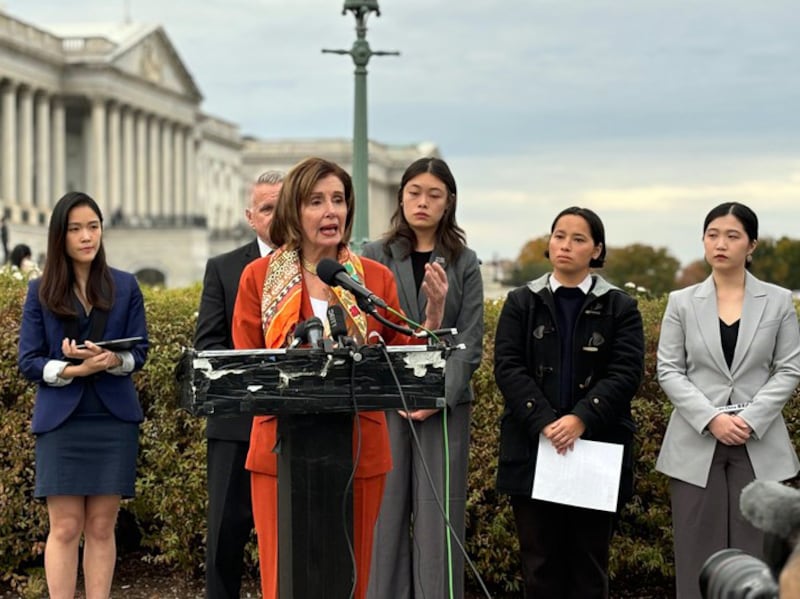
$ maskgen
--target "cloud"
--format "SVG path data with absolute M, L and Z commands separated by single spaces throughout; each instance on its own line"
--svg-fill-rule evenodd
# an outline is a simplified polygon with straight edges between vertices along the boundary
M 737 146 L 703 143 L 665 147 L 631 142 L 594 146 L 578 151 L 568 146 L 548 154 L 536 153 L 488 158 L 457 158 L 450 161 L 459 184 L 459 221 L 468 233 L 469 242 L 484 259 L 494 255 L 515 258 L 526 241 L 548 232 L 552 220 L 561 209 L 571 205 L 588 206 L 598 212 L 606 225 L 609 245 L 616 246 L 640 243 L 666 248 L 684 264 L 700 256 L 699 230 L 707 210 L 724 201 L 739 201 L 751 206 L 760 216 L 762 237 L 800 236 L 800 161 L 791 153 L 762 154 L 758 161 L 738 152 Z
M 654 215 L 659 213 L 693 209 L 698 206 L 733 201 L 749 204 L 758 204 L 761 209 L 783 210 L 800 215 L 800 172 L 787 175 L 786 180 L 776 181 L 769 180 L 736 182 L 725 185 L 671 186 L 657 186 L 620 189 L 606 189 L 588 190 L 583 194 L 582 203 L 599 209 L 635 211 L 644 211 Z
M 612 245 L 643 241 L 668 248 L 683 261 L 698 257 L 699 224 L 706 211 L 718 202 L 736 199 L 750 204 L 759 214 L 765 234 L 800 237 L 797 203 L 800 148 L 800 58 L 800 14 L 795 1 L 697 0 L 582 0 L 574 3 L 551 0 L 474 0 L 458 3 L 447 0 L 381 0 L 382 17 L 370 17 L 368 39 L 374 50 L 400 50 L 401 57 L 374 57 L 369 64 L 369 129 L 371 138 L 386 144 L 434 140 L 452 167 L 459 184 L 459 220 L 480 255 L 514 257 L 527 239 L 546 233 L 555 214 L 568 204 L 592 205 L 602 212 Z M 139 0 L 128 4 L 136 21 L 161 22 L 205 96 L 203 109 L 240 125 L 243 133 L 269 138 L 343 137 L 352 133 L 353 65 L 349 56 L 322 55 L 321 48 L 349 48 L 355 38 L 352 15 L 341 16 L 341 0 L 208 0 L 203 2 Z M 90 0 L 5 1 L 8 12 L 34 23 L 83 20 L 121 20 L 124 3 Z

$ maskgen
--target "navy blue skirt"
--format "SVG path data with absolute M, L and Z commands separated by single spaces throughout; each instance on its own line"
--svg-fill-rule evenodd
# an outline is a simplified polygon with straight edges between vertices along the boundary
M 135 478 L 138 447 L 138 424 L 120 420 L 106 411 L 105 413 L 74 413 L 59 427 L 51 431 L 37 435 L 35 446 L 36 474 L 35 481 L 35 498 L 60 495 L 94 496 L 99 495 L 119 495 L 123 498 L 133 497 L 135 493 Z

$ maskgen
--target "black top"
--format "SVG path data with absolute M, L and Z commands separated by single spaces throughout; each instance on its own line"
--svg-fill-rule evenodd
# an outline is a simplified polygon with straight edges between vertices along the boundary
M 559 405 L 564 414 L 573 408 L 573 349 L 575 324 L 586 296 L 580 288 L 559 286 L 554 293 L 558 329 L 560 338 L 561 361 Z
M 721 319 L 719 319 L 722 348 L 726 362 L 729 368 L 731 367 L 734 355 L 734 352 L 738 336 L 740 319 L 729 325 Z
M 414 276 L 417 293 L 418 293 L 425 275 L 425 266 L 430 260 L 433 251 L 422 252 L 416 251 L 412 251 L 410 255 Z

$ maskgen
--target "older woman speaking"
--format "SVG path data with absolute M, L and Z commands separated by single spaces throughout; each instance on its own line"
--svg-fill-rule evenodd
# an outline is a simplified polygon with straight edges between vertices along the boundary
M 415 343 L 411 339 L 385 326 L 359 309 L 355 297 L 347 290 L 326 285 L 317 275 L 317 265 L 323 258 L 334 259 L 346 269 L 347 273 L 386 301 L 393 309 L 400 311 L 397 289 L 391 272 L 379 263 L 357 256 L 348 249 L 354 214 L 354 197 L 351 177 L 337 164 L 318 158 L 308 158 L 294 167 L 285 178 L 270 231 L 271 239 L 280 247 L 270 255 L 250 263 L 243 271 L 233 315 L 233 338 L 236 349 L 281 348 L 290 344 L 296 324 L 316 315 L 324 322 L 327 307 L 340 304 L 347 316 L 348 335 L 363 344 L 374 330 L 389 344 Z M 356 597 L 364 597 L 367 586 L 372 548 L 372 533 L 379 510 L 387 472 L 392 468 L 387 426 L 383 412 L 361 412 L 354 428 L 354 438 L 360 428 L 361 449 L 356 467 L 353 504 L 355 551 L 357 567 Z M 275 416 L 254 417 L 246 466 L 251 472 L 254 517 L 258 539 L 262 592 L 264 599 L 277 598 L 277 538 L 277 458 L 272 451 L 277 441 L 277 420 Z M 428 264 L 423 285 L 429 299 L 424 328 L 435 329 L 441 325 L 448 278 L 439 264 Z M 383 315 L 390 319 L 397 319 L 385 311 Z

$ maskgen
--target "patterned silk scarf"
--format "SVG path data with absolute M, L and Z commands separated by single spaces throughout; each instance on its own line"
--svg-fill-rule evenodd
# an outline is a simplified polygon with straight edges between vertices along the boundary
M 282 247 L 271 254 L 270 261 L 264 282 L 261 305 L 262 325 L 266 348 L 279 348 L 288 345 L 294 330 L 299 321 L 302 303 L 303 281 L 300 256 L 298 250 L 287 250 Z M 329 306 L 338 303 L 343 307 L 347 316 L 348 335 L 354 338 L 361 345 L 367 337 L 367 319 L 363 312 L 358 308 L 355 297 L 349 292 L 339 287 L 331 287 L 328 299 Z M 364 273 L 363 266 L 358 256 L 352 253 L 345 247 L 339 251 L 338 260 L 355 280 L 364 286 Z M 324 322 L 325 333 L 329 335 L 329 324 Z

